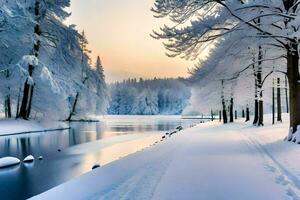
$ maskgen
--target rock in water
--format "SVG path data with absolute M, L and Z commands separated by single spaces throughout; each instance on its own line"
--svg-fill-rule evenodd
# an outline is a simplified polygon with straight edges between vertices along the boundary
M 92 170 L 93 170 L 100 167 L 100 165 L 99 164 L 95 164 L 92 168 Z
M 61 152 L 61 149 L 58 149 L 58 152 Z
M 26 163 L 33 162 L 34 161 L 34 157 L 31 155 L 29 155 L 22 161 Z
M 43 156 L 39 156 L 39 158 L 37 159 L 42 160 L 43 158 Z
M 4 168 L 12 166 L 17 165 L 21 162 L 20 161 L 18 158 L 12 157 L 2 157 L 4 158 L 0 158 L 0 168 Z

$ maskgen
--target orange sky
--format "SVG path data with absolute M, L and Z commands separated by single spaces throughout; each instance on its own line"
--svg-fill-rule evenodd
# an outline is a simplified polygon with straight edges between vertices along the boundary
M 92 51 L 92 55 L 93 61 L 98 54 L 100 56 L 103 64 L 107 79 L 110 82 L 130 77 L 143 77 L 147 78 L 156 77 L 170 77 L 187 76 L 187 68 L 193 66 L 193 63 L 179 58 L 170 58 L 165 55 L 165 50 L 161 41 L 157 41 L 149 36 L 153 29 L 158 29 L 163 24 L 161 19 L 155 19 L 152 15 L 150 9 L 153 4 L 153 0 L 72 0 L 70 9 L 72 16 L 68 19 L 67 23 L 73 23 L 77 25 L 78 30 L 84 29 L 90 44 L 89 47 Z

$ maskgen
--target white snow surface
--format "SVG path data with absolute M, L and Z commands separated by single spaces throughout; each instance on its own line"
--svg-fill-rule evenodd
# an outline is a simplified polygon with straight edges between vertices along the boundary
M 265 127 L 256 128 L 249 123 L 245 123 L 240 120 L 236 123 L 223 125 L 218 122 L 211 122 L 199 125 L 193 128 L 187 129 L 158 144 L 154 147 L 150 147 L 146 150 L 133 154 L 92 171 L 32 198 L 33 199 L 76 199 L 80 200 L 97 199 L 104 199 L 117 200 L 121 199 L 140 200 L 154 199 L 171 200 L 191 199 L 246 200 L 267 200 L 300 199 L 300 149 L 299 145 L 283 140 L 288 132 L 288 125 L 286 117 L 285 122 L 272 126 L 267 121 Z M 266 115 L 266 119 L 271 119 L 270 115 Z
M 38 131 L 42 131 L 54 129 L 66 128 L 69 126 L 68 125 L 62 122 L 50 121 L 33 121 L 35 120 L 29 121 L 25 120 L 3 119 L 4 120 L 0 120 L 0 136 L 9 135 L 11 135 L 25 133 L 34 131 L 34 132 Z
M 0 158 L 0 168 L 8 167 L 14 165 L 16 165 L 20 163 L 20 160 L 18 158 L 12 157 L 4 157 Z
M 28 156 L 24 158 L 23 162 L 33 162 L 34 160 L 34 156 L 30 155 L 28 155 Z
M 92 142 L 85 143 L 70 147 L 65 150 L 65 153 L 70 155 L 75 154 L 85 154 L 91 152 L 95 152 L 99 151 L 104 148 L 108 147 L 112 145 L 116 145 L 120 143 L 123 143 L 133 141 L 138 141 L 147 140 L 154 141 L 158 140 L 163 136 L 160 134 L 155 133 L 151 134 L 149 131 L 147 134 L 128 134 L 111 137 L 107 138 L 108 139 L 103 139 Z

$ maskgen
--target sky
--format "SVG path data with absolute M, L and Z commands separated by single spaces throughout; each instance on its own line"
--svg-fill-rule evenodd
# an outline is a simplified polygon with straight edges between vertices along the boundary
M 68 24 L 76 24 L 79 31 L 84 29 L 89 42 L 89 47 L 92 51 L 91 55 L 93 60 L 99 55 L 103 64 L 106 76 L 106 81 L 111 82 L 121 80 L 131 77 L 139 78 L 140 77 L 146 78 L 161 77 L 186 77 L 188 74 L 188 69 L 194 66 L 193 62 L 178 58 L 170 58 L 165 55 L 166 51 L 163 46 L 162 42 L 149 37 L 153 30 L 158 30 L 165 20 L 153 18 L 153 14 L 150 10 L 153 4 L 154 0 L 71 0 L 71 8 L 67 9 L 73 13 L 67 21 Z

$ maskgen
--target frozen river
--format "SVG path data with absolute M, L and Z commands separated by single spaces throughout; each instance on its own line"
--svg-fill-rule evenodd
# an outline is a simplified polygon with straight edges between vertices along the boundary
M 183 119 L 179 116 L 107 116 L 98 123 L 85 123 L 77 122 L 71 123 L 71 129 L 69 130 L 45 133 L 39 133 L 11 136 L 4 136 L 0 137 L 0 157 L 9 156 L 14 156 L 22 159 L 31 154 L 36 157 L 43 156 L 43 160 L 36 160 L 30 164 L 23 164 L 12 168 L 0 169 L 0 187 L 1 199 L 25 199 L 45 191 L 53 187 L 80 175 L 87 172 L 91 171 L 92 166 L 96 164 L 104 165 L 147 147 L 160 139 L 162 134 L 175 128 L 180 125 L 185 127 L 201 122 L 195 119 Z

